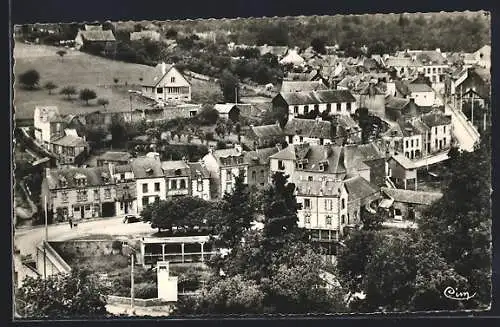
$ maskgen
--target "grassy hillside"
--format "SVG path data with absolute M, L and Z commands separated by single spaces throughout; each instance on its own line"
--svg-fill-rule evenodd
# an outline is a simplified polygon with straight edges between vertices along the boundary
M 15 82 L 14 87 L 15 92 L 14 101 L 16 119 L 32 119 L 35 106 L 40 105 L 54 105 L 59 107 L 61 113 L 76 113 L 89 112 L 97 110 L 104 110 L 103 106 L 98 106 L 94 99 L 88 107 L 75 96 L 71 101 L 64 96 L 59 94 L 60 89 L 66 86 L 73 86 L 78 89 L 89 88 L 96 91 L 98 98 L 105 98 L 109 100 L 106 111 L 121 111 L 130 109 L 130 100 L 127 90 L 132 89 L 139 89 L 140 78 L 143 78 L 151 67 L 143 65 L 120 62 L 86 54 L 75 50 L 67 50 L 68 54 L 61 58 L 55 53 L 59 48 L 42 45 L 30 45 L 22 43 L 16 43 L 14 50 L 14 75 L 20 74 L 30 69 L 36 69 L 41 75 L 40 85 L 42 86 L 49 81 L 53 82 L 59 87 L 50 94 L 43 88 L 36 90 L 25 90 L 22 86 Z M 215 103 L 220 99 L 221 93 L 218 84 L 203 81 L 191 80 L 193 91 L 193 101 L 205 102 L 213 99 Z M 133 107 L 144 106 L 140 103 L 132 100 Z M 118 84 L 113 80 L 118 78 Z

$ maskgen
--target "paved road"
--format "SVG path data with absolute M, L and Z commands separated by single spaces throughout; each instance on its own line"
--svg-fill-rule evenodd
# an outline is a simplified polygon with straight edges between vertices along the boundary
M 63 241 L 93 235 L 127 236 L 132 237 L 146 236 L 156 232 L 156 230 L 151 228 L 150 224 L 141 222 L 129 224 L 124 224 L 120 216 L 115 218 L 106 218 L 84 222 L 79 222 L 78 227 L 71 229 L 68 224 L 50 225 L 48 228 L 48 237 L 49 241 Z M 32 254 L 36 254 L 36 247 L 41 243 L 45 236 L 45 229 L 42 225 L 33 228 L 19 229 L 15 231 L 14 243 L 21 252 L 22 255 Z

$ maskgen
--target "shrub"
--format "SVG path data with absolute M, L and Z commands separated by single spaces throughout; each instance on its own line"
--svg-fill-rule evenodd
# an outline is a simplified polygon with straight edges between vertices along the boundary
M 112 248 L 113 250 L 117 250 L 121 251 L 123 246 L 122 242 L 117 240 L 114 240 L 112 244 Z
M 137 298 L 146 299 L 157 298 L 158 294 L 157 285 L 152 283 L 144 282 L 146 283 L 140 283 L 135 285 L 134 288 L 135 295 Z
M 25 72 L 19 76 L 19 80 L 21 84 L 22 84 L 29 89 L 34 89 L 38 84 L 40 79 L 40 75 L 38 71 L 33 69 L 32 69 Z

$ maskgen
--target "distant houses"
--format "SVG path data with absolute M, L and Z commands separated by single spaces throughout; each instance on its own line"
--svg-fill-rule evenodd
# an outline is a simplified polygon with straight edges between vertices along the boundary
M 116 40 L 114 35 L 112 31 L 103 29 L 102 25 L 85 25 L 85 28 L 83 30 L 79 30 L 75 38 L 75 48 L 79 50 L 83 48 L 94 47 L 99 47 L 104 50 L 108 49 L 110 46 L 114 46 Z
M 146 74 L 141 83 L 142 89 L 142 94 L 150 98 L 167 102 L 191 102 L 191 85 L 187 79 L 172 65 L 167 65 L 166 63 L 162 62 L 148 72 Z

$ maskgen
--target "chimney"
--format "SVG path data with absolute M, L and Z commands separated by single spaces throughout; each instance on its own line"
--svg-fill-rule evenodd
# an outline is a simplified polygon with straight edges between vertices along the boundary
M 240 144 L 235 144 L 234 147 L 238 153 L 239 154 L 243 153 L 242 152 L 242 148 Z
M 440 48 L 436 48 L 435 52 L 436 50 L 436 52 L 441 53 L 441 52 Z
M 417 57 L 414 53 L 411 57 L 412 62 L 413 61 L 416 61 L 417 59 Z
M 278 150 L 279 151 L 283 150 L 282 149 L 282 147 L 280 143 L 278 143 L 277 142 L 276 147 Z
M 166 71 L 166 66 L 165 62 L 162 62 L 161 65 L 162 75 L 165 75 Z

